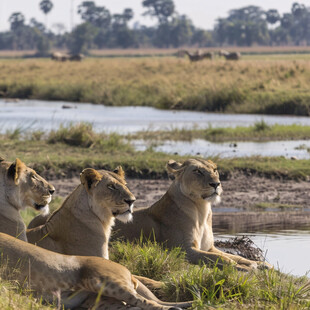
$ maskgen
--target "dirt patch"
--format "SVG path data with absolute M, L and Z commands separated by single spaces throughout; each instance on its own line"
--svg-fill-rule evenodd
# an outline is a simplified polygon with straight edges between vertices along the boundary
M 258 203 L 264 202 L 294 205 L 306 208 L 310 208 L 310 181 L 300 181 L 272 179 L 255 176 L 236 175 L 222 182 L 223 189 L 222 200 L 220 204 L 214 207 L 215 212 L 228 208 L 247 209 Z M 141 207 L 149 206 L 161 197 L 166 191 L 171 183 L 171 180 L 128 179 L 128 186 L 137 198 L 136 206 Z M 50 180 L 55 187 L 57 196 L 65 197 L 73 191 L 73 190 L 80 182 L 78 177 L 67 179 Z

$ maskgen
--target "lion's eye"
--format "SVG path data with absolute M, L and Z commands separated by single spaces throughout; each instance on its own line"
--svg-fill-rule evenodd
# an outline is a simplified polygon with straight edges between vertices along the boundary
M 195 169 L 194 172 L 200 175 L 204 175 L 203 172 L 198 169 Z
M 31 176 L 32 179 L 36 179 L 36 177 L 34 174 L 32 175 Z
M 114 184 L 109 184 L 107 187 L 111 190 L 116 190 L 116 188 Z

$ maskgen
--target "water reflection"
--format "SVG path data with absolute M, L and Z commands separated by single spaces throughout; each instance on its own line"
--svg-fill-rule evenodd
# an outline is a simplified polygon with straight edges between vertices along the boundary
M 288 158 L 295 157 L 299 159 L 310 159 L 310 154 L 307 149 L 310 149 L 310 141 L 301 140 L 293 141 L 281 141 L 259 142 L 254 142 L 222 143 L 214 143 L 201 139 L 197 139 L 190 142 L 178 141 L 165 141 L 157 142 L 157 145 L 152 145 L 153 149 L 157 151 L 173 154 L 186 155 L 200 155 L 204 157 L 218 156 L 224 158 L 255 156 L 284 156 Z M 151 143 L 141 140 L 136 140 L 132 142 L 138 150 L 144 150 L 150 147 Z
M 226 239 L 237 236 L 246 235 L 260 248 L 264 251 L 267 261 L 283 272 L 301 276 L 305 275 L 310 272 L 310 230 L 282 230 L 284 231 L 270 232 L 261 232 L 231 235 L 216 234 L 216 239 Z
M 211 125 L 213 127 L 226 127 L 249 126 L 263 119 L 268 125 L 279 124 L 291 124 L 310 125 L 310 117 L 305 117 L 238 114 L 226 114 L 185 111 L 160 110 L 149 107 L 108 107 L 101 105 L 94 105 L 90 104 L 46 101 L 34 100 L 24 100 L 16 102 L 7 102 L 4 100 L 0 100 L 0 118 L 1 130 L 14 129 L 19 126 L 26 127 L 30 126 L 34 129 L 49 130 L 58 128 L 60 124 L 67 124 L 71 122 L 89 122 L 93 124 L 95 130 L 100 131 L 124 133 L 133 132 L 144 130 L 168 130 L 172 128 L 205 128 Z M 65 106 L 70 108 L 62 108 Z

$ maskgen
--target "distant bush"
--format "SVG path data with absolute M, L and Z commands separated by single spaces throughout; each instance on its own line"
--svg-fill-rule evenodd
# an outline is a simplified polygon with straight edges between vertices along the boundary
M 92 124 L 80 122 L 82 123 L 72 124 L 68 126 L 61 125 L 59 129 L 55 131 L 51 131 L 48 136 L 47 140 L 49 144 L 59 143 L 63 143 L 68 145 L 81 147 L 86 148 L 99 147 L 107 151 L 120 150 L 131 150 L 132 148 L 129 143 L 125 142 L 123 137 L 117 134 L 113 133 L 108 135 L 96 133 L 93 129 Z

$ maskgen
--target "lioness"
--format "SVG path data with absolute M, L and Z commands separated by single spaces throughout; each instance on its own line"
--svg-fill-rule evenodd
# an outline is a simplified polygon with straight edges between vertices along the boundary
M 161 309 L 180 309 L 159 301 L 157 302 L 148 299 L 139 294 L 139 289 L 137 280 L 132 276 L 128 269 L 121 265 L 105 259 L 96 257 L 75 256 L 71 256 L 55 253 L 14 238 L 6 234 L 0 233 L 0 250 L 2 261 L 6 260 L 7 266 L 7 270 L 6 274 L 9 279 L 18 280 L 20 284 L 29 286 L 37 291 L 44 293 L 52 293 L 59 297 L 62 290 L 83 290 L 107 296 L 115 300 L 127 302 L 126 304 L 143 309 L 157 310 Z
M 19 211 L 28 207 L 32 207 L 39 210 L 48 212 L 48 205 L 55 190 L 53 186 L 40 176 L 32 169 L 26 166 L 22 161 L 17 158 L 13 163 L 5 161 L 3 158 L 0 158 L 0 231 L 16 237 L 22 240 L 27 241 L 25 225 L 20 215 Z
M 116 233 L 112 235 L 112 239 L 122 237 L 128 240 L 140 239 L 141 231 L 147 238 L 155 236 L 156 241 L 165 243 L 169 248 L 180 247 L 185 250 L 187 259 L 192 263 L 196 264 L 200 261 L 213 264 L 217 262 L 220 267 L 224 263 L 230 263 L 237 264 L 237 268 L 249 270 L 257 267 L 261 262 L 250 261 L 239 256 L 225 253 L 215 248 L 212 226 L 212 218 L 211 203 L 219 202 L 222 192 L 222 188 L 216 164 L 209 160 L 195 159 L 188 159 L 182 164 L 172 160 L 168 162 L 167 167 L 168 173 L 175 177 L 170 187 L 163 197 L 149 208 L 135 211 L 133 217 L 133 221 L 125 225 L 116 221 L 115 230 Z
M 132 219 L 133 204 L 136 200 L 134 196 L 127 188 L 123 169 L 119 167 L 113 172 L 103 170 L 101 173 L 93 169 L 89 168 L 83 170 L 80 176 L 81 184 L 66 198 L 61 207 L 49 216 L 45 224 L 34 228 L 27 230 L 27 235 L 28 241 L 42 247 L 59 253 L 73 255 L 94 255 L 109 259 L 108 244 L 112 227 L 116 218 L 126 223 Z M 28 226 L 33 226 L 32 221 Z M 34 221 L 38 221 L 35 217 Z
M 64 254 L 103 257 L 109 259 L 108 243 L 112 227 L 116 218 L 126 223 L 132 219 L 132 211 L 135 198 L 133 194 L 127 188 L 123 169 L 119 167 L 113 172 L 103 170 L 100 172 L 90 168 L 84 169 L 80 176 L 81 184 L 66 198 L 61 207 L 52 214 L 43 225 L 27 230 L 28 241 L 49 250 Z M 156 289 L 163 285 L 161 282 L 156 281 L 143 277 L 134 275 L 134 277 L 139 284 L 140 289 L 140 293 L 155 301 L 159 301 L 143 284 Z M 35 223 L 44 222 L 44 217 L 37 216 L 29 225 L 33 227 Z

